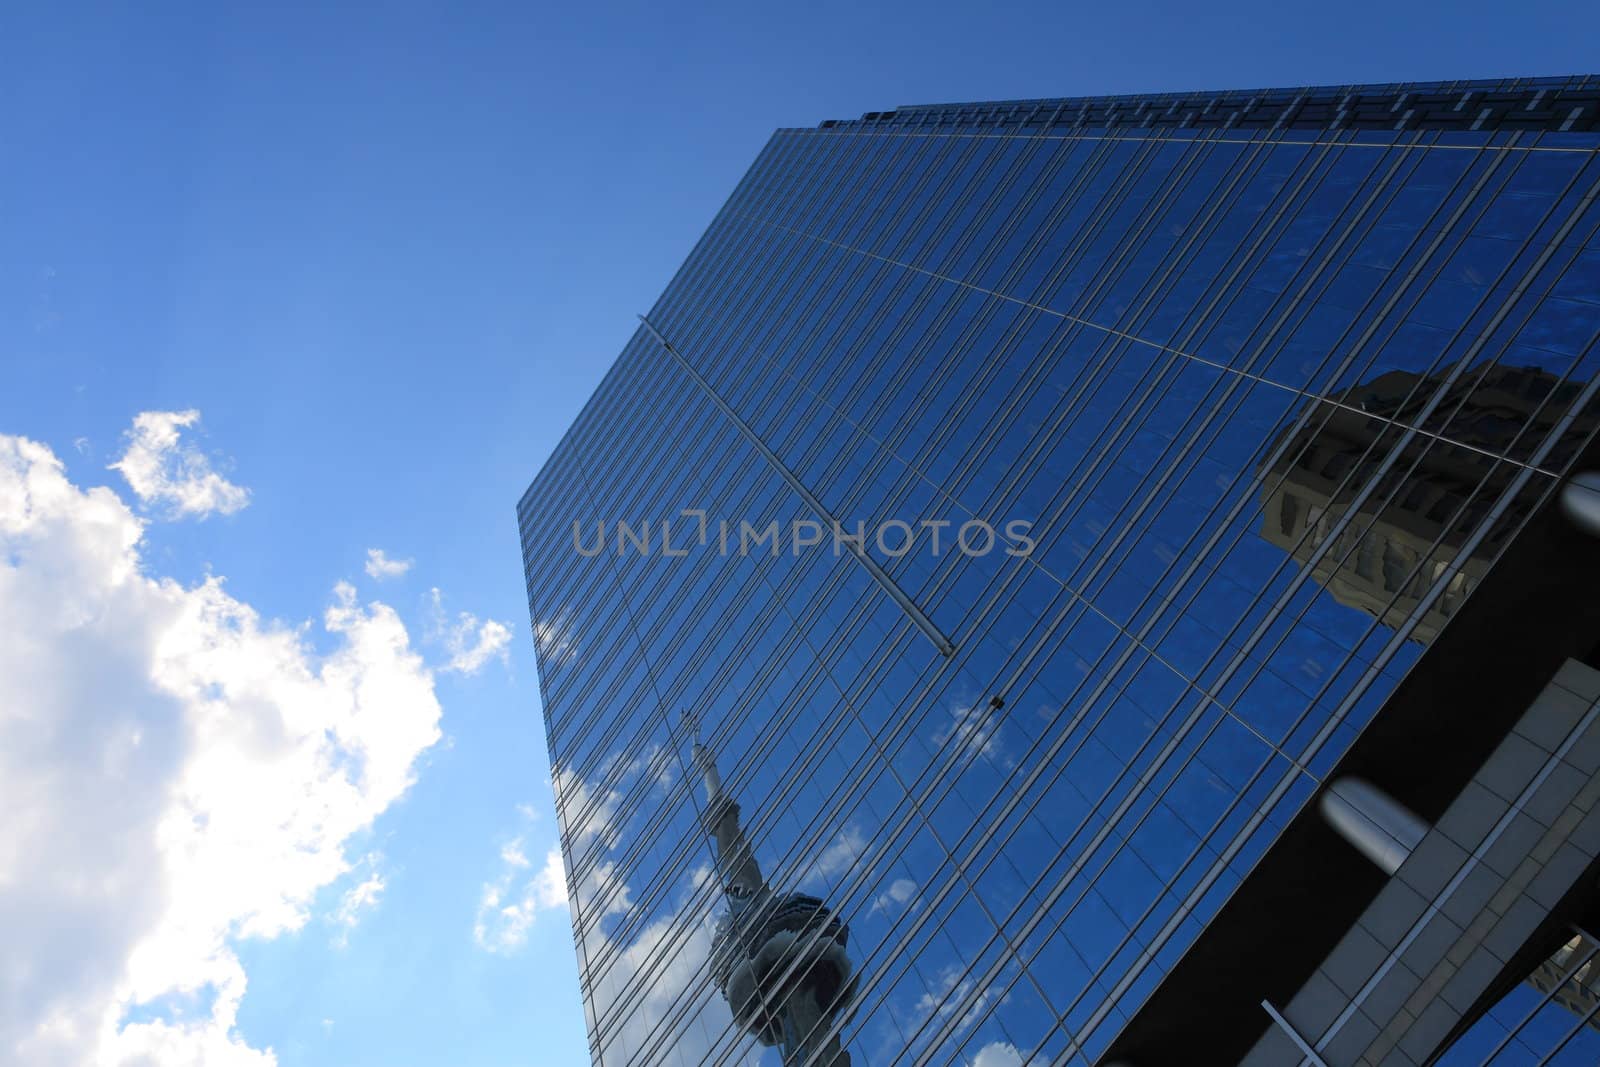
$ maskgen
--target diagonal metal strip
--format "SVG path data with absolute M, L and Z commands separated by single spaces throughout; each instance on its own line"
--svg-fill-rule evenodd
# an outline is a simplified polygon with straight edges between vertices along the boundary
M 710 385 L 676 350 L 645 316 L 639 315 L 640 322 L 705 394 L 734 424 L 743 436 L 763 457 L 780 476 L 827 525 L 836 534 L 843 528 L 838 520 L 804 485 L 741 417 L 712 389 Z M 951 656 L 956 648 L 937 626 L 854 539 L 837 539 L 848 546 L 852 554 L 878 584 L 900 607 L 944 656 Z

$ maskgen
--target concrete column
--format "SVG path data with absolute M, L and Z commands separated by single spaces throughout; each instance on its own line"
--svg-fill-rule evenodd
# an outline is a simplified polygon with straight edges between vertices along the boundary
M 1328 823 L 1359 851 L 1388 874 L 1394 874 L 1428 831 L 1427 823 L 1375 786 L 1359 778 L 1345 777 L 1334 781 L 1319 798 L 1319 808 Z

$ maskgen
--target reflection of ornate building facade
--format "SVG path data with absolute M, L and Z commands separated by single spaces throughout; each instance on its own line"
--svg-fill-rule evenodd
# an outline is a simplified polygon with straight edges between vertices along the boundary
M 783 1059 L 889 1067 L 1429 1063 L 1503 996 L 1541 996 L 1525 978 L 1579 927 L 1600 927 L 1565 890 L 1592 885 L 1600 715 L 1600 553 L 1577 529 L 1600 500 L 1573 471 L 1593 469 L 1600 312 L 1600 79 L 1569 79 L 1223 92 L 909 107 L 775 134 L 653 307 L 622 353 L 518 503 L 519 530 L 592 1055 L 601 1067 L 777 1067 Z M 966 553 L 952 544 L 969 523 L 1001 530 L 1024 521 L 1029 543 Z M 721 772 L 692 750 L 676 727 L 679 708 L 704 723 Z M 741 552 L 742 530 L 798 530 L 825 533 Z M 599 523 L 655 546 L 593 546 Z M 842 543 L 857 526 L 897 537 Z
M 1516 476 L 1517 464 L 1556 427 L 1571 422 L 1543 464 L 1558 470 L 1570 463 L 1577 444 L 1587 439 L 1600 419 L 1595 408 L 1573 410 L 1584 383 L 1563 381 L 1541 368 L 1491 364 L 1471 369 L 1435 396 L 1446 375 L 1392 371 L 1317 402 L 1309 418 L 1263 479 L 1263 538 L 1302 560 L 1316 553 L 1353 500 L 1366 489 L 1355 520 L 1342 526 L 1335 544 L 1317 557 L 1314 577 L 1342 603 L 1358 608 L 1397 628 L 1412 615 L 1448 566 L 1448 560 L 1481 524 L 1494 498 Z M 1516 526 L 1514 513 L 1454 571 L 1416 622 L 1412 637 L 1430 642 L 1480 580 Z M 1422 431 L 1397 452 L 1392 447 L 1406 425 Z
M 1536 990 L 1550 998 L 1551 1002 L 1565 1008 L 1590 1028 L 1600 1029 L 1600 960 L 1595 959 L 1600 952 L 1600 942 L 1587 933 L 1578 932 L 1530 974 L 1528 982 Z

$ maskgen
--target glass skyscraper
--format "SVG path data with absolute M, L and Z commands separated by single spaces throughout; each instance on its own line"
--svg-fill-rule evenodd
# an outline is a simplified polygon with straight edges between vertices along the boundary
M 1586 822 L 1572 814 L 1538 870 L 1571 867 L 1559 885 L 1528 870 L 1526 910 L 1508 872 L 1485 895 L 1532 922 L 1524 937 L 1483 931 L 1498 967 L 1478 962 L 1470 921 L 1428 926 L 1489 871 L 1522 820 L 1587 810 L 1584 717 L 1511 787 L 1496 770 L 1551 701 L 1582 700 L 1600 657 L 1600 543 L 1587 533 L 1600 349 L 1600 78 L 1560 78 L 912 106 L 774 134 L 519 502 L 518 516 L 589 1035 L 596 1064 L 1156 1064 L 1424 1062 L 1448 1048 L 1459 1063 L 1596 1062 L 1600 1033 L 1573 1013 L 1590 1004 Z M 1334 963 L 1369 928 L 1385 954 L 1347 988 Z M 1421 904 L 1388 941 L 1374 915 L 1414 884 Z M 1521 996 L 1575 1024 L 1533 1033 L 1506 1004 Z M 1483 974 L 1448 1017 L 1427 1007 L 1468 966 Z M 1471 843 L 1460 836 L 1479 791 L 1505 801 Z M 1412 953 L 1431 937 L 1454 969 L 1434 986 Z M 1314 988 L 1326 971 L 1343 999 L 1322 1018 Z

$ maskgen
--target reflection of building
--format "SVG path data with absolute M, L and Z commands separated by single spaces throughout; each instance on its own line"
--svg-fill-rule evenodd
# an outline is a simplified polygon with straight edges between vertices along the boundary
M 1548 997 L 1552 1003 L 1561 1006 L 1592 1028 L 1600 1029 L 1600 960 L 1595 959 L 1600 952 L 1600 942 L 1586 932 L 1578 932 L 1535 969 L 1527 980 L 1534 989 Z
M 1570 463 L 1576 442 L 1586 439 L 1600 418 L 1595 408 L 1573 411 L 1583 383 L 1565 382 L 1538 367 L 1488 365 L 1470 369 L 1435 399 L 1435 390 L 1449 375 L 1392 371 L 1317 403 L 1263 480 L 1263 537 L 1303 561 L 1316 554 L 1315 579 L 1342 603 L 1362 609 L 1396 628 L 1409 618 L 1448 567 L 1450 559 L 1480 527 L 1494 499 L 1516 475 L 1518 468 L 1501 457 L 1525 460 L 1534 442 L 1543 441 L 1562 419 L 1577 420 L 1542 465 L 1558 469 Z M 1429 642 L 1477 584 L 1515 526 L 1506 521 L 1473 548 L 1414 624 L 1412 638 Z M 1358 493 L 1363 499 L 1332 545 L 1323 545 Z M 1400 450 L 1391 446 L 1408 424 L 1422 431 Z M 1426 403 L 1433 414 L 1416 421 Z
M 1448 1045 L 1469 1051 L 1506 1002 L 1542 995 L 1525 979 L 1581 928 L 1595 930 L 1600 758 L 1600 547 L 1551 504 L 1600 462 L 1594 446 L 1600 80 L 1576 79 L 1207 93 L 911 107 L 774 135 L 655 305 L 633 337 L 519 502 L 518 521 L 589 1033 L 597 1065 L 777 1065 L 791 1020 L 821 1040 L 817 1058 L 883 1067 L 1428 1063 Z M 682 710 L 700 719 L 726 779 L 701 812 L 696 761 L 674 726 Z M 986 553 L 956 550 L 960 529 L 1030 524 Z M 741 552 L 741 528 L 775 531 L 772 544 Z M 1575 518 L 1596 511 L 1600 492 L 1568 500 Z M 841 541 L 858 524 L 896 537 Z

